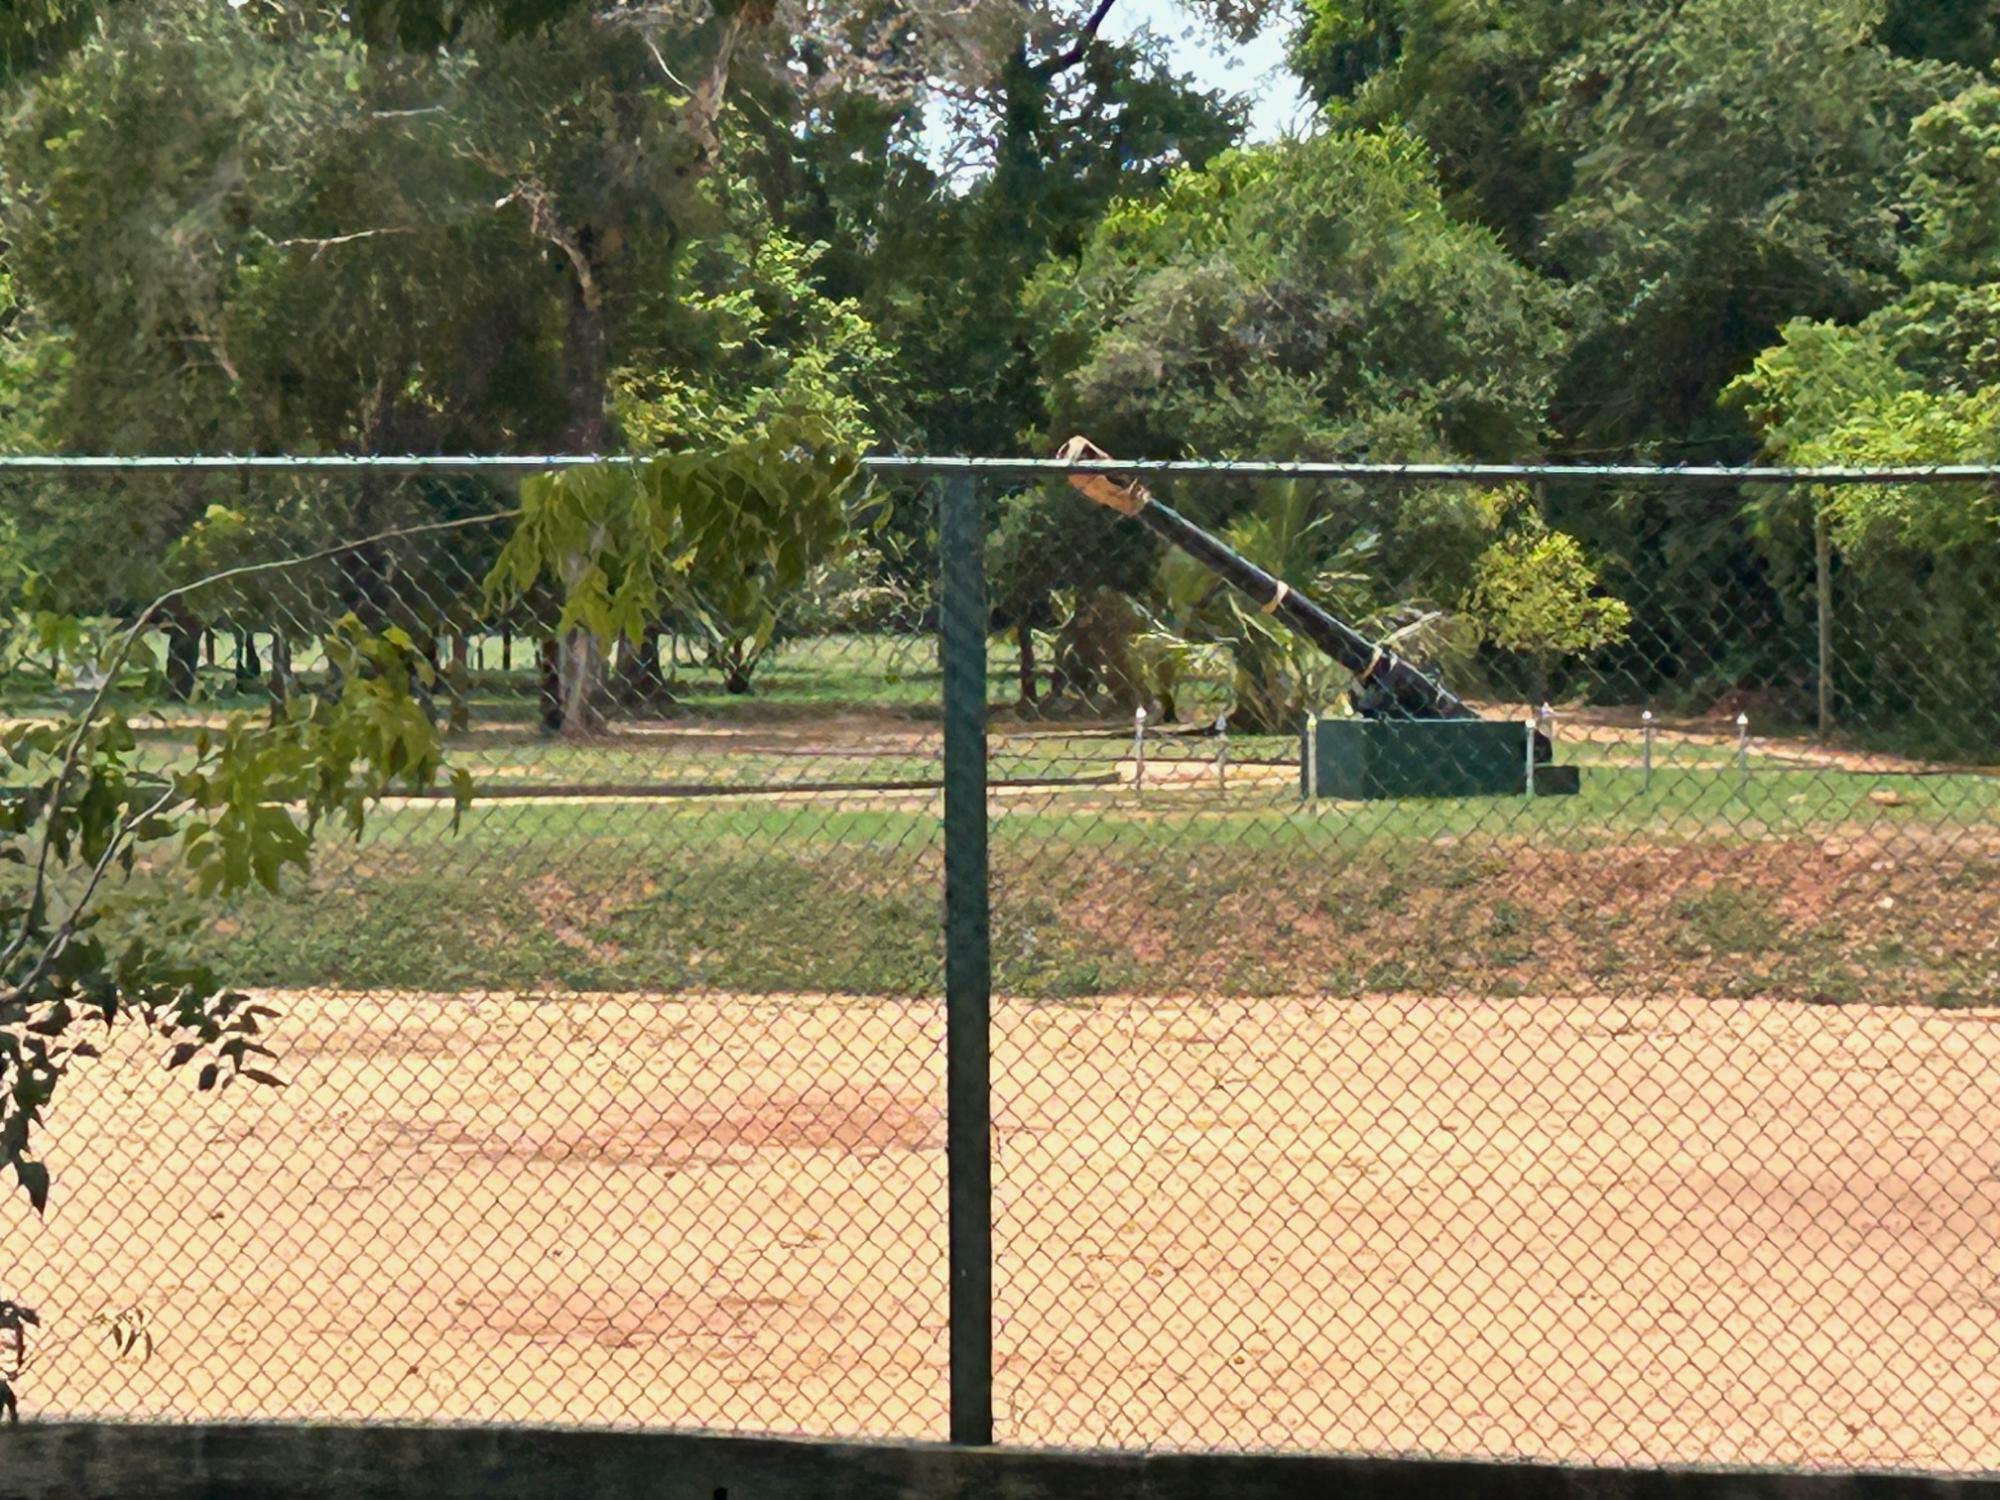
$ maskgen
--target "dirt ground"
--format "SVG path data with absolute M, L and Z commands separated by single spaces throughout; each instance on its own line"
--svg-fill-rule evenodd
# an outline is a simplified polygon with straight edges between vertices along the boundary
M 2000 1455 L 2000 1014 L 1700 1001 L 1441 1001 L 1378 995 L 1358 1000 L 1001 1002 L 996 1011 L 997 1405 L 1001 1440 L 1034 1443 L 1415 1451 L 1605 1460 L 1992 1467 Z M 127 1046 L 73 1079 L 51 1130 L 56 1190 L 45 1224 L 8 1195 L 6 1296 L 39 1309 L 46 1325 L 18 1387 L 26 1414 L 519 1420 L 938 1437 L 945 1418 L 941 1021 L 933 1004 L 848 999 L 391 997 L 278 998 L 285 1087 L 200 1096 Z M 142 1314 L 153 1354 L 118 1359 L 92 1317 Z

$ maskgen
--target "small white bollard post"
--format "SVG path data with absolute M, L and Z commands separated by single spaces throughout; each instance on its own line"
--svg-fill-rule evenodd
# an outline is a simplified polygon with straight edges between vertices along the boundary
M 1654 714 L 1648 709 L 1642 712 L 1642 763 L 1643 773 L 1642 790 L 1649 791 L 1652 773 L 1655 729 Z
M 1305 724 L 1303 780 L 1306 801 L 1316 806 L 1318 798 L 1317 736 L 1318 715 L 1308 711 Z
M 1545 701 L 1538 710 L 1539 726 L 1542 733 L 1550 741 L 1552 748 L 1556 730 L 1556 714 L 1551 705 Z
M 1226 779 L 1228 755 L 1227 724 L 1227 712 L 1218 715 L 1214 724 L 1217 738 L 1216 765 L 1218 789 L 1219 794 L 1226 794 Z
M 1142 707 L 1135 709 L 1134 726 L 1135 793 L 1142 793 L 1145 774 L 1145 727 L 1147 720 L 1147 711 Z
M 1525 795 L 1531 799 L 1535 794 L 1535 771 L 1536 725 L 1534 717 L 1524 720 L 1525 738 Z
M 1737 767 L 1737 789 L 1739 798 L 1747 793 L 1747 783 L 1748 771 L 1747 756 L 1749 740 L 1749 723 L 1746 712 L 1740 712 L 1736 719 L 1737 735 L 1736 757 Z

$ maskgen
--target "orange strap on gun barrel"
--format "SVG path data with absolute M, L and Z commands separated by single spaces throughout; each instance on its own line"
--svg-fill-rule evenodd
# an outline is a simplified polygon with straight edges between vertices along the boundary
M 1373 643 L 1292 586 L 1266 572 L 1150 494 L 1142 484 L 1100 472 L 1072 472 L 1067 477 L 1070 484 L 1092 502 L 1138 522 L 1248 596 L 1266 614 L 1283 621 L 1356 677 L 1349 701 L 1363 718 L 1474 719 L 1481 717 L 1441 685 L 1384 646 Z M 1067 461 L 1116 462 L 1081 435 L 1063 444 L 1057 456 Z M 1538 743 L 1537 758 L 1547 758 L 1546 742 Z

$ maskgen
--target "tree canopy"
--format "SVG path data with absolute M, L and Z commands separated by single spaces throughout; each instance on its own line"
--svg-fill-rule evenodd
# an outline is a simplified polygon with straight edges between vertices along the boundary
M 1290 26 L 1293 66 L 1323 112 L 1299 140 L 1246 142 L 1247 102 L 1185 77 L 1167 40 L 1110 26 L 1118 0 L 999 4 L 520 0 L 31 1 L 0 20 L 0 429 L 12 447 L 182 451 L 568 450 L 690 454 L 802 423 L 848 449 L 1040 452 L 1080 429 L 1119 454 L 1403 459 L 1948 457 L 1990 451 L 1998 219 L 1991 170 L 2000 10 L 1987 0 L 1308 0 L 1296 12 L 1240 0 L 1196 7 L 1215 38 Z M 1552 485 L 1532 505 L 1550 539 L 1520 554 L 1654 604 L 1642 630 L 1588 647 L 1636 690 L 1697 698 L 1786 671 L 1773 644 L 1801 617 L 1817 525 L 1854 570 L 1895 553 L 1905 580 L 1984 543 L 1991 499 L 1981 491 L 1848 492 L 1819 504 Z M 331 534 L 457 512 L 479 485 L 354 489 L 105 481 L 20 487 L 0 534 L 0 587 L 82 607 L 148 596 L 219 506 L 244 536 Z M 1489 550 L 1523 536 L 1521 513 L 1463 493 L 1357 495 L 1325 491 L 1311 567 L 1360 557 L 1386 607 L 1471 609 Z M 1144 541 L 1113 548 L 1104 519 L 1034 492 L 1007 498 L 993 544 L 1002 622 L 1030 641 L 1103 589 L 1166 619 L 1173 585 Z M 920 498 L 890 492 L 884 521 L 901 568 L 921 568 L 927 531 Z M 1759 643 L 1697 681 L 1683 672 L 1688 647 L 1728 629 Z M 575 643 L 554 698 L 587 701 L 600 667 Z M 1197 503 L 1215 525 L 1275 524 L 1243 496 Z M 494 559 L 468 552 L 457 571 L 482 578 Z
M 1056 262 L 1039 278 L 1029 294 L 1054 428 L 1085 427 L 1118 452 L 1149 456 L 1177 452 L 1286 458 L 1366 455 L 1391 460 L 1436 456 L 1494 457 L 1537 449 L 1561 336 L 1549 292 L 1485 230 L 1449 216 L 1422 150 L 1396 134 L 1342 132 L 1294 144 L 1234 152 L 1201 171 L 1184 171 L 1155 196 L 1121 201 L 1100 220 L 1074 265 Z

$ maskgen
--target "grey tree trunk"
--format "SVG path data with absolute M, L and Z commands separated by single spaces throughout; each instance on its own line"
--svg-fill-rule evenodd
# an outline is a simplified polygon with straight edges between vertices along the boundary
M 193 624 L 182 621 L 171 621 L 166 625 L 167 643 L 166 682 L 170 696 L 177 702 L 189 702 L 194 697 L 198 680 L 200 641 L 200 632 Z
M 463 631 L 454 631 L 451 635 L 451 653 L 445 676 L 449 694 L 449 727 L 452 732 L 463 732 L 468 729 L 470 720 L 469 701 L 470 666 L 467 637 Z
M 637 645 L 628 640 L 620 640 L 616 673 L 616 695 L 619 702 L 630 708 L 663 701 L 668 696 L 660 662 L 663 631 L 655 625 L 647 627 Z
M 282 627 L 274 626 L 271 635 L 269 686 L 272 702 L 272 715 L 274 723 L 282 716 L 296 688 L 293 672 L 290 643 Z
M 1018 677 L 1020 702 L 1026 706 L 1036 703 L 1037 692 L 1036 667 L 1032 629 L 1024 618 L 1016 627 L 1017 644 L 1019 656 Z
M 563 692 L 559 658 L 560 648 L 555 636 L 547 636 L 538 643 L 537 666 L 539 709 L 541 726 L 547 733 L 559 732 L 563 726 Z
M 570 453 L 603 453 L 610 433 L 605 406 L 609 364 L 607 339 L 592 255 L 596 239 L 587 227 L 576 234 L 577 256 L 570 284 L 563 353 L 565 395 L 569 414 L 564 440 Z M 570 630 L 560 644 L 556 664 L 559 683 L 560 731 L 565 737 L 586 738 L 601 732 L 605 654 L 587 630 Z M 564 561 L 565 588 L 574 588 L 588 563 L 584 557 Z

